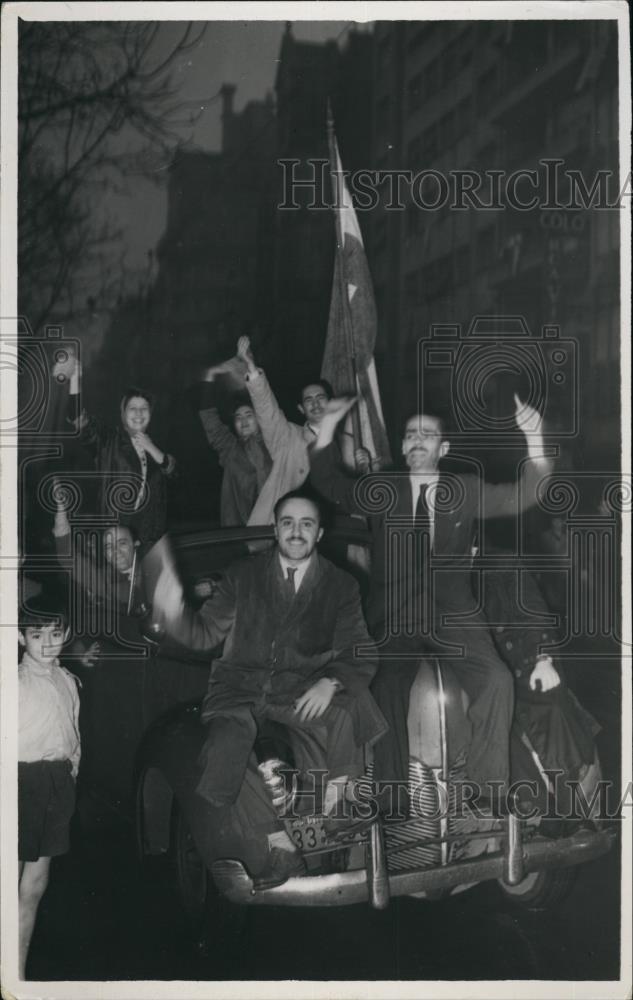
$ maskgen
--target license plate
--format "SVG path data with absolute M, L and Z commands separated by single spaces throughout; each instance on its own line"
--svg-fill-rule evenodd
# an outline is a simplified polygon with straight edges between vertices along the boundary
M 323 818 L 319 816 L 307 816 L 286 821 L 287 830 L 292 840 L 299 850 L 305 853 L 321 849 L 328 841 L 323 826 Z

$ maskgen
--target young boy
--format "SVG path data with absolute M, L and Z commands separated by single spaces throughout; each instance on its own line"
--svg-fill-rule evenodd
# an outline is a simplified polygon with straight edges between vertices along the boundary
M 75 679 L 59 662 L 58 658 L 70 634 L 63 613 L 48 600 L 38 596 L 23 613 L 19 641 L 24 650 L 19 669 L 18 746 L 19 953 L 20 978 L 24 980 L 27 955 L 39 904 L 47 886 L 51 857 L 66 853 L 69 847 L 69 825 L 75 806 L 75 783 L 80 759 L 79 718 L 79 698 Z

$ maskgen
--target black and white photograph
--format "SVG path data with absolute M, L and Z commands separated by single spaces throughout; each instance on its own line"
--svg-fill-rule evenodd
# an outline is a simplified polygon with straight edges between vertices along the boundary
M 631 78 L 628 4 L 618 0 L 523 3 L 4 3 L 2 9 L 0 377 L 1 941 L 2 997 L 236 997 L 626 997 L 631 995 L 631 477 L 630 458 Z

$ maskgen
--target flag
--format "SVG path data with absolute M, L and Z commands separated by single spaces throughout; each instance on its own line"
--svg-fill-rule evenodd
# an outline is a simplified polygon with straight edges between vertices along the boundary
M 352 411 L 346 422 L 342 446 L 344 460 L 353 465 L 353 449 L 363 446 L 383 465 L 390 463 L 390 452 L 385 427 L 373 354 L 375 345 L 377 321 L 372 282 L 357 216 L 344 178 L 336 139 L 330 118 L 328 125 L 337 245 L 327 334 L 321 374 L 331 385 L 336 395 L 359 395 L 359 404 Z

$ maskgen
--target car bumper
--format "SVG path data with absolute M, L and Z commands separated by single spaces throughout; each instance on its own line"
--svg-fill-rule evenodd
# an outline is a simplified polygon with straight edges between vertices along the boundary
M 213 864 L 212 873 L 217 889 L 233 903 L 251 905 L 318 906 L 339 906 L 366 903 L 371 899 L 367 871 L 362 869 L 336 874 L 292 878 L 282 885 L 258 891 L 254 889 L 252 880 L 241 863 L 233 860 L 222 860 Z M 457 887 L 485 881 L 503 878 L 506 870 L 504 855 L 500 852 L 451 863 L 446 866 L 394 873 L 388 876 L 389 893 L 391 897 L 411 895 L 433 895 L 438 892 L 449 892 Z M 536 838 L 523 845 L 523 869 L 525 873 L 576 865 L 596 858 L 607 852 L 613 843 L 609 832 L 582 830 L 569 837 L 553 840 Z

